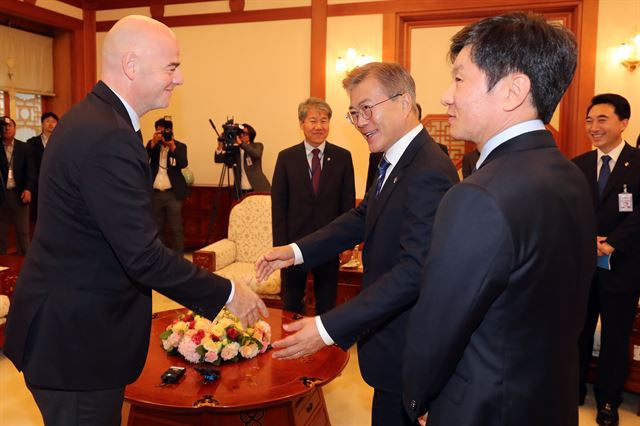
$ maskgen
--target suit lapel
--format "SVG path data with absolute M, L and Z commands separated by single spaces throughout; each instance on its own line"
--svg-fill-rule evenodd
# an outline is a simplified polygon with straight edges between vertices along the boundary
M 325 144 L 325 148 L 323 154 L 322 165 L 319 185 L 318 190 L 318 198 L 321 193 L 323 189 L 327 184 L 326 182 L 331 179 L 335 150 L 333 145 L 326 141 Z
M 366 219 L 366 235 L 373 228 L 384 207 L 402 179 L 406 167 L 411 164 L 416 154 L 422 145 L 424 145 L 426 138 L 426 130 L 423 129 L 410 143 L 407 147 L 390 174 L 387 178 L 377 199 L 375 197 L 375 184 L 372 186 L 373 190 L 368 192 L 368 211 Z M 377 171 L 373 182 L 376 182 L 378 177 Z
M 625 178 L 629 169 L 630 171 L 632 167 L 640 167 L 640 164 L 633 164 L 631 156 L 631 147 L 625 142 L 623 142 L 625 145 L 622 150 L 618 159 L 617 160 L 605 187 L 602 195 L 600 198 L 600 204 L 610 196 L 622 192 Z

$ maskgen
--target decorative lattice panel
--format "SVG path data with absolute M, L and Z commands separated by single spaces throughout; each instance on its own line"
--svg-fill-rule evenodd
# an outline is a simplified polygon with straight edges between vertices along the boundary
M 42 113 L 42 105 L 41 96 L 36 94 L 16 93 L 15 100 L 16 110 L 12 117 L 16 122 L 17 129 L 16 138 L 24 141 L 30 137 L 39 134 L 41 130 L 40 118 Z
M 428 114 L 422 121 L 423 124 L 435 141 L 448 147 L 450 157 L 457 169 L 461 168 L 462 162 L 462 158 L 466 151 L 465 146 L 465 141 L 453 139 L 450 133 L 450 127 L 448 121 L 448 116 L 445 114 Z

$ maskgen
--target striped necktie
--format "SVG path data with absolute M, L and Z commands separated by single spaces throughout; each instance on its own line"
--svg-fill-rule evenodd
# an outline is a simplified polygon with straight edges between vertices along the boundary
M 375 197 L 377 199 L 381 191 L 387 170 L 390 165 L 391 164 L 387 161 L 385 156 L 383 155 L 378 166 L 378 179 L 376 184 L 376 188 Z

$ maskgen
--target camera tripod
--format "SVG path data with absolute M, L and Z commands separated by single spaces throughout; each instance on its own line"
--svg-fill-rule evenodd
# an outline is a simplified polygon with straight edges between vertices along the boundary
M 241 199 L 242 195 L 239 172 L 237 164 L 229 164 L 223 163 L 223 165 L 218 182 L 218 191 L 217 198 L 214 202 L 210 218 L 206 235 L 206 242 L 209 243 L 221 201 L 223 192 L 222 189 L 226 179 L 226 187 L 231 190 L 232 202 L 238 201 Z M 232 188 L 230 181 L 230 176 L 233 171 L 234 183 Z

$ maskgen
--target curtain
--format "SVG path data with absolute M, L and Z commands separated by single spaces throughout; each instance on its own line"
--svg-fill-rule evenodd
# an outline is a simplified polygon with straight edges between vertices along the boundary
M 53 67 L 52 48 L 53 42 L 52 38 L 18 30 L 4 26 L 0 26 L 0 89 L 8 89 L 18 92 L 34 93 L 44 95 L 53 95 Z

